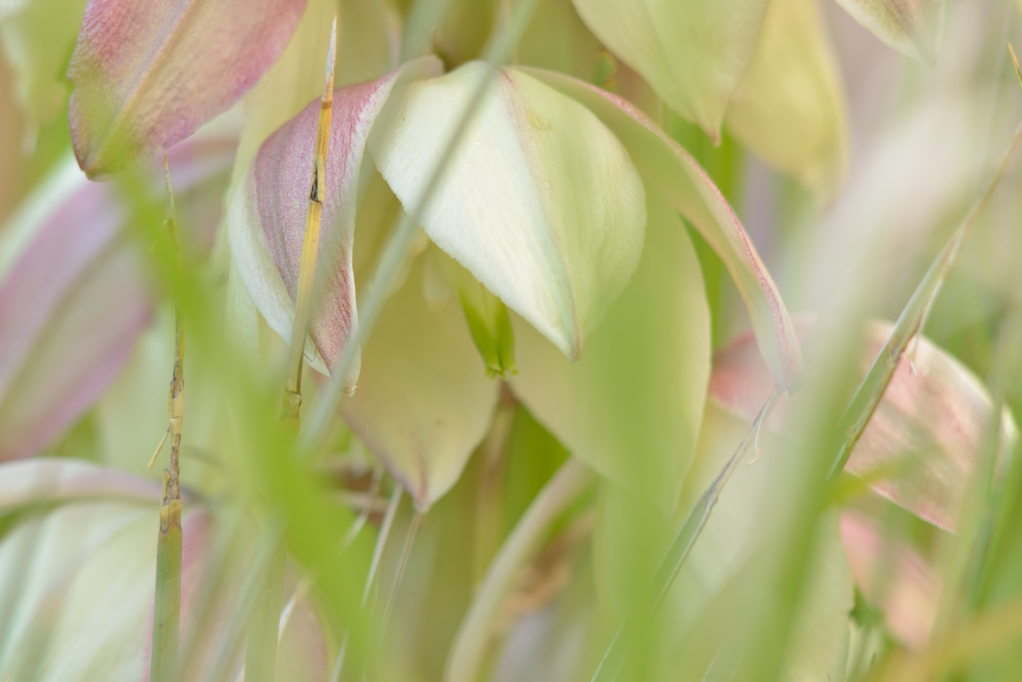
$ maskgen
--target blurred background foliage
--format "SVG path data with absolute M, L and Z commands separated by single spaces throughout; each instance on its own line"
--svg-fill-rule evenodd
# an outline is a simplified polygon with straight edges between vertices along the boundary
M 590 680 L 621 622 L 644 603 L 646 587 L 689 510 L 743 440 L 756 462 L 737 467 L 657 614 L 636 624 L 619 680 L 1013 680 L 1022 668 L 1022 462 L 1014 451 L 1012 416 L 1019 414 L 1022 341 L 1018 159 L 1013 159 L 927 318 L 920 368 L 978 379 L 977 400 L 994 416 L 948 447 L 969 459 L 968 468 L 941 472 L 958 492 L 948 527 L 920 518 L 919 507 L 869 488 L 870 474 L 828 480 L 828 466 L 844 438 L 837 425 L 866 369 L 862 322 L 895 319 L 974 200 L 1022 114 L 1022 97 L 1004 45 L 1022 40 L 1018 8 L 1007 0 L 949 0 L 942 41 L 932 65 L 891 50 L 832 2 L 813 2 L 834 68 L 847 157 L 810 177 L 763 158 L 758 148 L 796 143 L 799 130 L 761 130 L 729 112 L 719 142 L 663 105 L 643 78 L 599 43 L 568 0 L 541 0 L 509 61 L 556 70 L 618 93 L 644 111 L 699 162 L 739 216 L 792 312 L 839 317 L 836 333 L 819 332 L 819 356 L 783 421 L 759 424 L 711 391 L 695 423 L 678 427 L 693 443 L 674 443 L 679 480 L 649 482 L 659 469 L 643 457 L 663 449 L 648 409 L 658 356 L 628 355 L 634 335 L 657 335 L 643 324 L 688 304 L 697 312 L 675 323 L 701 333 L 698 308 L 684 296 L 705 291 L 711 348 L 721 356 L 748 330 L 748 316 L 720 258 L 695 229 L 647 233 L 646 263 L 674 248 L 687 267 L 664 261 L 645 281 L 639 273 L 609 317 L 625 320 L 591 344 L 592 353 L 622 358 L 600 381 L 615 421 L 605 431 L 627 443 L 621 464 L 648 474 L 636 489 L 586 471 L 570 481 L 572 454 L 516 391 L 498 377 L 493 418 L 454 486 L 427 510 L 417 508 L 365 442 L 337 415 L 311 457 L 292 457 L 292 439 L 277 423 L 287 345 L 260 320 L 260 371 L 254 373 L 224 322 L 231 294 L 223 225 L 223 196 L 267 133 L 292 116 L 272 108 L 287 87 L 305 101 L 319 88 L 325 44 L 293 44 L 243 103 L 270 112 L 240 133 L 236 107 L 169 152 L 185 255 L 180 265 L 157 234 L 164 217 L 161 175 L 147 166 L 105 187 L 98 209 L 78 212 L 82 230 L 108 220 L 107 201 L 125 226 L 102 247 L 136 264 L 104 290 L 108 301 L 71 332 L 119 322 L 103 310 L 122 306 L 126 285 L 145 291 L 140 322 L 100 394 L 89 397 L 33 455 L 0 468 L 0 673 L 12 680 L 148 679 L 160 467 L 145 466 L 166 425 L 165 398 L 174 353 L 171 290 L 182 304 L 188 327 L 186 415 L 181 467 L 185 507 L 182 583 L 182 680 L 241 680 L 246 632 L 274 542 L 284 533 L 289 550 L 276 680 L 459 680 L 451 652 L 469 640 L 482 658 L 474 679 L 499 680 Z M 72 165 L 65 75 L 86 1 L 32 0 L 21 9 L 0 1 L 0 219 L 0 283 L 19 257 L 25 206 L 66 201 L 60 174 Z M 514 1 L 310 0 L 304 23 L 340 14 L 338 86 L 382 76 L 395 62 L 434 52 L 449 70 L 479 57 L 513 11 Z M 402 208 L 374 170 L 363 175 L 354 268 L 360 293 Z M 15 386 L 53 386 L 77 346 L 73 337 L 33 339 L 44 359 L 8 370 L 35 373 Z M 429 301 L 430 248 L 424 238 L 395 286 Z M 514 568 L 481 632 L 462 628 L 503 561 Z M 6 383 L 0 391 L 0 424 L 13 435 L 30 394 Z M 305 405 L 315 405 L 326 382 L 307 368 Z M 308 83 L 287 81 L 286 61 L 308 64 Z M 945 411 L 921 426 L 965 413 L 952 396 Z M 227 146 L 191 168 L 189 158 L 225 141 Z M 664 509 L 660 485 L 677 491 L 677 504 Z M 513 314 L 517 339 L 535 332 Z M 674 275 L 686 287 L 684 295 L 662 283 Z M 516 555 L 515 533 L 532 533 Z M 682 219 L 661 206 L 668 225 Z M 925 440 L 909 432 L 906 449 Z

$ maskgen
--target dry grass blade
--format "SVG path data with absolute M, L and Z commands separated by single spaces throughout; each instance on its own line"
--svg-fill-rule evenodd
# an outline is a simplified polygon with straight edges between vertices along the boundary
M 180 619 L 182 550 L 182 534 L 181 519 L 182 507 L 179 480 L 179 456 L 183 425 L 184 403 L 183 363 L 185 346 L 183 317 L 179 300 L 174 302 L 175 336 L 175 359 L 169 395 L 169 426 L 149 466 L 153 464 L 168 435 L 171 441 L 169 462 L 164 474 L 163 498 L 160 510 L 160 522 L 157 553 L 157 563 L 150 670 L 150 679 L 154 682 L 166 682 L 177 678 Z M 175 252 L 175 258 L 180 259 L 180 248 L 176 215 L 168 165 L 165 157 L 167 208 L 165 225 L 171 246 Z
M 920 332 L 926 317 L 956 261 L 964 241 L 971 232 L 998 184 L 1022 136 L 1022 123 L 1016 129 L 1000 161 L 987 178 L 978 198 L 961 224 L 929 269 L 899 318 L 891 335 L 846 410 L 840 428 L 844 435 L 841 448 L 831 468 L 830 477 L 834 478 L 843 468 L 851 452 L 880 401 L 899 361 L 911 342 Z M 593 682 L 609 682 L 615 679 L 626 657 L 638 623 L 644 622 L 655 613 L 700 534 L 724 486 L 754 440 L 760 424 L 767 416 L 776 395 L 776 390 L 760 411 L 738 449 L 694 505 L 659 566 L 646 595 L 618 630 L 593 676 Z
M 313 304 L 314 282 L 319 251 L 322 210 L 325 197 L 325 172 L 331 126 L 337 37 L 337 19 L 335 14 L 331 28 L 331 34 L 325 70 L 324 88 L 320 106 L 309 195 L 296 297 L 296 308 L 291 337 L 281 422 L 295 433 L 299 430 L 302 398 L 302 379 L 307 332 Z M 248 631 L 245 669 L 249 682 L 272 682 L 275 676 L 279 628 L 287 550 L 286 537 L 281 537 L 273 550 Z
M 738 448 L 712 482 L 696 501 L 660 563 L 645 596 L 624 621 L 612 640 L 592 677 L 593 682 L 609 682 L 615 679 L 624 663 L 639 624 L 647 622 L 658 609 L 704 527 L 726 484 L 756 439 L 760 426 L 767 418 L 778 394 L 776 388 L 756 417 Z
M 296 296 L 296 306 L 291 337 L 282 420 L 297 428 L 302 399 L 301 387 L 306 336 L 312 309 L 315 277 L 319 250 L 321 221 L 325 191 L 325 171 L 332 117 L 334 74 L 336 54 L 337 19 L 335 14 L 331 30 L 331 36 L 325 72 L 324 91 L 321 99 L 315 146 L 315 159 L 311 180 Z
M 1022 136 L 1022 124 L 1019 124 L 1000 160 L 987 177 L 978 197 L 950 239 L 933 262 L 900 315 L 890 336 L 857 390 L 842 419 L 840 427 L 843 434 L 842 445 L 831 467 L 830 477 L 835 478 L 842 470 L 886 390 L 902 355 L 916 336 L 921 333 L 926 318 L 956 262 L 964 242 L 971 232 L 998 185 Z
M 411 211 L 403 214 L 386 244 L 376 265 L 367 289 L 370 293 L 359 305 L 359 324 L 346 345 L 337 366 L 331 369 L 331 379 L 315 408 L 308 427 L 302 434 L 301 448 L 304 453 L 312 452 L 335 417 L 345 386 L 345 378 L 358 350 L 367 337 L 381 311 L 392 282 L 400 270 L 424 210 L 441 185 L 445 172 L 461 142 L 461 132 L 467 129 L 493 79 L 485 77 L 477 86 L 454 129 L 455 133 L 446 143 L 443 153 L 435 166 L 428 171 L 429 182 Z M 484 55 L 485 61 L 498 66 L 506 61 L 532 18 L 538 0 L 524 0 L 515 4 L 510 21 L 503 27 Z

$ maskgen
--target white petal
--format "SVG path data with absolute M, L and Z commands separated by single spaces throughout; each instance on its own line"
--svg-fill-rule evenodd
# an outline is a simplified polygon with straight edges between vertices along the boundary
M 414 83 L 388 105 L 369 140 L 370 150 L 383 176 L 410 213 L 417 206 L 448 140 L 481 79 L 493 79 L 471 124 L 460 131 L 460 144 L 439 187 L 424 210 L 421 221 L 430 238 L 511 308 L 527 320 L 573 361 L 580 356 L 583 338 L 597 326 L 607 307 L 625 287 L 640 258 L 646 214 L 642 183 L 624 148 L 599 120 L 580 104 L 516 70 L 495 71 L 489 66 L 474 61 L 438 79 Z

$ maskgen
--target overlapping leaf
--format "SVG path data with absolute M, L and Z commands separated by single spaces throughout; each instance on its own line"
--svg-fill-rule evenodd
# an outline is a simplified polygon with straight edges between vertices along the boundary
M 75 85 L 69 110 L 74 148 L 81 168 L 91 177 L 102 177 L 189 136 L 203 124 L 235 103 L 267 71 L 285 49 L 305 7 L 306 0 L 155 0 L 140 3 L 122 0 L 89 0 L 68 75 Z
M 584 337 L 596 327 L 608 305 L 620 294 L 638 263 L 646 214 L 642 184 L 624 148 L 598 119 L 583 106 L 519 70 L 507 69 L 494 74 L 488 65 L 474 61 L 442 77 L 413 84 L 388 106 L 368 144 L 382 175 L 406 207 L 416 206 L 429 180 L 427 174 L 443 150 L 443 143 L 454 131 L 459 115 L 481 78 L 495 78 L 471 124 L 461 132 L 461 142 L 437 192 L 423 210 L 423 226 L 432 240 L 573 360 L 580 358 Z

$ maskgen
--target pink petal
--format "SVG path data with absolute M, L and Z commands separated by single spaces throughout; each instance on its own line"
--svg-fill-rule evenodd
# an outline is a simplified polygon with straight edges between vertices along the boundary
M 945 10 L 945 0 L 836 0 L 852 17 L 887 45 L 908 55 L 922 58 L 931 64 L 935 61 L 943 27 Z
M 42 223 L 33 227 L 33 236 L 0 284 L 0 460 L 27 457 L 37 453 L 83 413 L 104 391 L 127 359 L 135 339 L 150 319 L 154 296 L 143 272 L 136 246 L 121 234 L 127 216 L 113 187 L 88 182 L 83 176 L 64 202 L 42 218 Z M 233 147 L 223 139 L 191 142 L 173 150 L 170 162 L 180 197 L 187 203 L 188 191 L 230 168 Z M 162 179 L 154 174 L 154 187 L 162 187 Z
M 909 646 L 915 648 L 922 647 L 928 641 L 935 620 L 941 592 L 941 580 L 923 558 L 908 546 L 886 537 L 881 529 L 869 517 L 857 512 L 846 511 L 841 514 L 840 532 L 854 580 L 865 598 L 884 612 L 887 626 L 895 636 Z
M 243 282 L 271 327 L 287 339 L 290 335 L 312 171 L 319 106 L 318 98 L 264 142 L 236 195 L 232 209 L 231 247 Z M 396 84 L 404 78 L 435 75 L 442 70 L 439 61 L 431 57 L 412 61 L 378 80 L 335 90 L 331 132 L 325 175 L 326 195 L 322 217 L 322 231 L 317 279 L 328 278 L 309 330 L 318 351 L 330 368 L 337 362 L 357 323 L 352 258 L 357 190 L 366 141 L 375 120 Z M 354 366 L 348 385 L 353 387 L 358 368 Z M 332 252 L 338 254 L 334 264 L 325 261 Z M 266 263 L 265 248 L 273 264 Z
M 695 226 L 724 262 L 749 312 L 759 347 L 780 389 L 789 390 L 798 384 L 802 361 L 801 350 L 787 311 L 778 291 L 737 217 L 720 192 L 696 161 L 644 114 L 626 100 L 592 85 L 565 75 L 522 66 L 523 71 L 585 104 L 624 144 L 640 172 L 660 190 L 681 214 Z
M 159 483 L 132 475 L 119 470 L 76 459 L 39 457 L 30 460 L 0 463 L 0 511 L 8 511 L 23 505 L 93 499 L 146 502 L 158 505 L 162 496 L 162 489 Z
M 204 123 L 230 107 L 269 69 L 286 47 L 305 8 L 306 0 L 90 0 L 67 75 L 75 84 L 69 110 L 73 144 L 80 166 L 91 177 L 109 175 L 139 158 L 144 158 L 189 136 Z
M 845 470 L 868 479 L 876 492 L 942 529 L 953 531 L 973 471 L 982 458 L 994 405 L 982 384 L 966 367 L 924 338 L 920 338 L 915 356 L 915 374 L 907 357 L 902 357 L 882 400 L 851 455 Z M 710 398 L 733 414 L 752 420 L 774 388 L 769 373 L 756 352 L 751 335 L 745 334 L 716 355 L 709 393 Z M 863 378 L 893 328 L 887 322 L 872 322 L 866 326 L 859 376 Z M 788 399 L 781 397 L 766 427 L 776 432 L 785 432 L 787 425 Z M 795 325 L 800 335 L 805 337 L 812 325 L 811 317 L 796 318 Z M 1007 416 L 1001 418 L 1008 437 L 1015 429 Z

